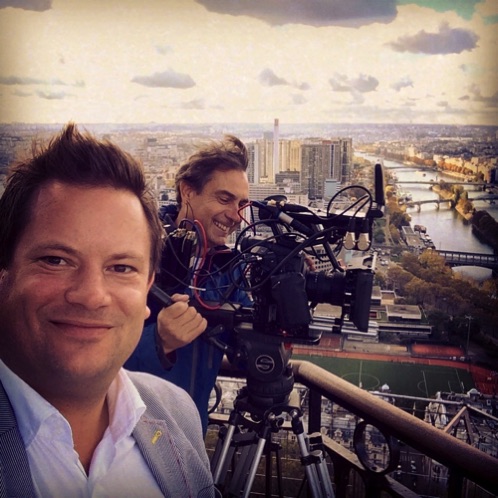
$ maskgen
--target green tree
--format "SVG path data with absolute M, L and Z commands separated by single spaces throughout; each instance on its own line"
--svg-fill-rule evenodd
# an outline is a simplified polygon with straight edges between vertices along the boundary
M 387 275 L 388 279 L 393 283 L 394 288 L 404 294 L 404 289 L 406 285 L 414 276 L 400 266 L 396 265 L 388 267 Z
M 400 243 L 401 239 L 399 231 L 393 224 L 390 224 L 389 227 L 389 231 L 390 237 L 393 242 L 393 243 L 398 244 Z
M 498 280 L 496 279 L 490 278 L 482 283 L 481 288 L 482 292 L 484 292 L 489 298 L 493 299 L 497 299 L 498 295 Z
M 440 255 L 437 251 L 429 250 L 424 250 L 420 255 L 418 259 L 419 262 L 422 267 L 429 269 L 438 273 L 444 274 L 450 276 L 451 272 L 450 268 L 446 264 L 445 258 Z
M 376 227 L 373 232 L 373 240 L 378 244 L 383 244 L 386 240 L 384 228 L 380 227 Z
M 427 283 L 421 279 L 417 277 L 413 277 L 404 287 L 404 291 L 406 295 L 410 297 L 410 300 L 419 305 L 423 306 L 426 300 L 430 295 Z
M 377 271 L 374 275 L 374 285 L 377 285 L 385 289 L 387 286 L 387 279 L 384 273 L 378 272 Z
M 409 214 L 399 209 L 398 209 L 390 213 L 390 223 L 400 230 L 402 226 L 408 226 L 410 225 L 411 217 Z

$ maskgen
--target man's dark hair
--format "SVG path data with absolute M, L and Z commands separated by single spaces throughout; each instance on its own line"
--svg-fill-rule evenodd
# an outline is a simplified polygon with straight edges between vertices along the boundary
M 151 241 L 151 271 L 156 270 L 162 251 L 163 229 L 158 217 L 156 200 L 147 185 L 141 164 L 130 155 L 107 140 L 100 141 L 88 133 L 80 133 L 74 123 L 68 123 L 58 136 L 54 136 L 47 146 L 40 146 L 33 143 L 31 158 L 12 165 L 5 184 L 5 190 L 0 200 L 0 269 L 5 269 L 10 265 L 18 242 L 29 221 L 35 196 L 42 186 L 55 181 L 75 186 L 108 187 L 125 190 L 135 194 L 140 201 L 149 226 Z
M 194 189 L 197 194 L 201 193 L 204 187 L 211 179 L 215 171 L 226 171 L 235 170 L 246 171 L 248 166 L 248 155 L 246 147 L 241 140 L 232 135 L 225 135 L 223 141 L 213 141 L 202 147 L 194 154 L 180 167 L 175 177 L 176 197 L 177 203 L 181 206 L 182 199 L 181 198 L 180 185 L 183 180 Z

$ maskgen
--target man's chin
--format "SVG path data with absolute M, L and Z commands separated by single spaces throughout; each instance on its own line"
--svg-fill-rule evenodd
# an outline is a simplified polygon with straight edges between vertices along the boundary
M 216 242 L 215 246 L 226 246 L 227 244 L 227 238 L 221 238 Z
M 227 245 L 228 237 L 229 236 L 226 236 L 222 237 L 218 237 L 212 238 L 209 240 L 209 244 L 211 248 L 214 247 Z

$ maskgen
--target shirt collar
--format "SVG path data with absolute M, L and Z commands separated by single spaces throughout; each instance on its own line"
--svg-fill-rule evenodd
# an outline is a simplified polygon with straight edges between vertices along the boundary
M 27 446 L 32 441 L 40 429 L 51 417 L 56 418 L 68 425 L 67 422 L 57 409 L 47 401 L 11 370 L 0 359 L 0 378 L 14 411 L 20 431 Z M 121 369 L 109 388 L 107 395 L 110 421 L 109 428 L 112 438 L 116 442 L 131 434 L 140 418 L 145 411 L 146 407 L 137 390 L 124 370 Z

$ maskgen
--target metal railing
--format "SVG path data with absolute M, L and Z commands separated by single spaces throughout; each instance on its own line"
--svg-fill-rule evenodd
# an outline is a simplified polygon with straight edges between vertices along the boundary
M 415 477 L 412 486 L 393 477 L 398 460 L 391 461 L 388 468 L 381 471 L 365 463 L 365 455 L 358 454 L 357 447 L 349 449 L 327 435 L 323 435 L 324 449 L 330 457 L 333 468 L 333 483 L 337 497 L 403 497 L 432 496 L 452 498 L 487 498 L 497 496 L 498 490 L 498 459 L 452 435 L 422 420 L 378 397 L 307 361 L 292 360 L 291 364 L 296 382 L 308 389 L 307 430 L 309 434 L 323 432 L 322 405 L 324 397 L 353 415 L 356 421 L 373 426 L 384 436 L 417 451 L 426 462 L 436 463 L 444 469 L 444 486 L 439 485 L 438 495 L 430 494 L 416 486 Z M 221 374 L 231 377 L 243 377 L 242 373 L 232 369 L 226 362 Z M 210 416 L 213 423 L 223 424 L 227 419 L 216 414 Z M 368 446 L 363 446 L 363 451 L 369 452 Z M 434 479 L 440 479 L 439 473 Z

